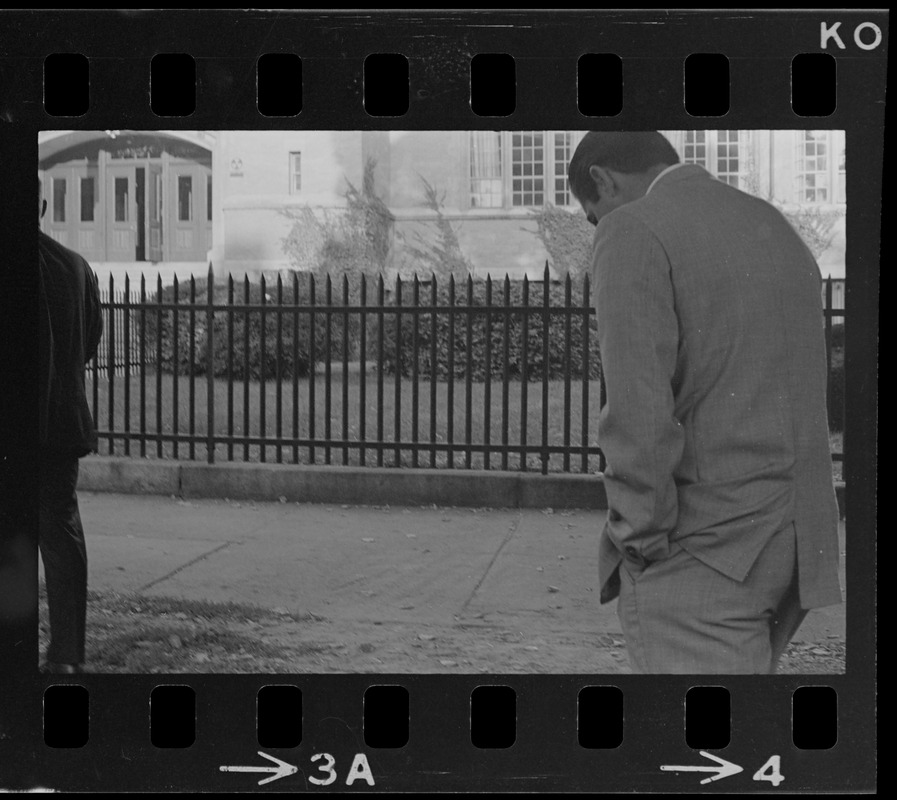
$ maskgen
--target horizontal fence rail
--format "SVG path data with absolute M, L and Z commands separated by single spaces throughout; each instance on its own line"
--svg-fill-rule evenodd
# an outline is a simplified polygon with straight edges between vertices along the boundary
M 145 457 L 265 462 L 596 473 L 605 469 L 596 431 L 602 378 L 588 277 L 552 283 L 547 264 L 543 280 L 521 282 L 427 277 L 395 280 L 388 286 L 382 276 L 324 277 L 294 272 L 285 280 L 216 280 L 210 265 L 207 278 L 150 287 L 142 277 L 136 290 L 127 276 L 119 290 L 111 277 L 101 296 L 105 328 L 97 355 L 88 366 L 89 394 L 105 452 Z M 823 287 L 830 406 L 843 402 L 843 332 L 844 308 L 833 308 L 832 280 Z

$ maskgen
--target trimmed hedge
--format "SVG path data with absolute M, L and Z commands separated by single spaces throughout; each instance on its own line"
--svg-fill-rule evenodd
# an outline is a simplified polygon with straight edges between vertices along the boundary
M 271 309 L 265 313 L 265 347 L 262 351 L 261 309 L 233 310 L 233 354 L 232 375 L 234 379 L 261 379 L 263 366 L 266 379 L 276 377 L 278 351 L 281 359 L 280 377 L 304 376 L 310 373 L 310 321 L 308 312 L 299 312 L 297 345 L 294 352 L 294 315 L 287 310 L 282 312 L 282 331 L 278 346 L 276 281 L 266 287 L 267 302 Z M 177 364 L 174 363 L 174 311 L 163 309 L 161 331 L 162 341 L 160 369 L 167 373 L 189 374 L 191 370 L 190 343 L 191 292 L 189 281 L 178 285 L 177 300 L 185 309 L 177 311 Z M 207 315 L 205 307 L 208 301 L 207 280 L 195 280 L 194 320 L 195 332 L 192 371 L 194 375 L 205 375 L 207 371 Z M 228 358 L 228 311 L 216 310 L 213 314 L 214 352 L 214 377 L 226 377 Z M 315 362 L 325 361 L 326 321 L 324 313 L 315 313 Z M 157 315 L 149 302 L 147 316 L 147 359 L 155 360 L 157 344 Z M 343 323 L 339 313 L 332 316 L 330 356 L 340 358 L 343 351 Z M 357 339 L 359 326 L 357 315 L 349 315 L 348 345 L 351 352 Z M 299 306 L 308 304 L 310 295 L 308 277 L 299 276 Z M 292 280 L 283 286 L 283 307 L 287 309 L 295 304 Z M 250 284 L 249 305 L 261 305 L 261 284 Z M 214 302 L 218 305 L 227 304 L 227 286 L 216 283 Z M 235 305 L 245 304 L 244 285 L 235 284 L 233 301 Z M 176 292 L 173 286 L 162 289 L 162 303 L 173 303 Z M 324 287 L 320 283 L 316 287 L 316 305 L 323 305 Z M 248 360 L 244 358 L 248 316 Z M 338 292 L 333 290 L 334 306 Z
M 541 311 L 544 295 L 542 281 L 529 284 L 529 306 L 535 310 L 529 313 L 526 347 L 523 340 L 524 312 L 513 307 L 523 306 L 524 284 L 516 281 L 510 284 L 510 313 L 504 313 L 504 283 L 493 283 L 489 330 L 486 325 L 486 283 L 474 280 L 470 305 L 478 307 L 471 317 L 470 378 L 475 381 L 483 381 L 489 369 L 493 378 L 501 378 L 505 368 L 503 352 L 505 321 L 507 316 L 508 340 L 508 375 L 511 380 L 540 380 L 544 377 L 543 331 L 544 323 Z M 449 377 L 449 353 L 454 352 L 453 372 L 454 378 L 466 378 L 468 369 L 467 312 L 454 312 L 454 339 L 449 338 L 449 312 L 436 312 L 436 362 L 432 363 L 432 312 L 422 312 L 418 324 L 418 376 L 428 379 L 435 369 L 437 378 L 443 380 Z M 600 361 L 597 349 L 597 326 L 594 316 L 589 317 L 588 375 L 583 368 L 583 350 L 584 346 L 582 314 L 574 312 L 570 326 L 569 353 L 566 338 L 566 318 L 564 314 L 552 313 L 549 318 L 548 378 L 555 380 L 565 378 L 568 359 L 572 379 L 599 379 Z M 405 377 L 413 375 L 414 347 L 414 323 L 411 313 L 402 314 L 400 333 L 395 314 L 390 313 L 384 320 L 383 368 L 393 375 L 397 370 Z M 559 309 L 565 306 L 565 288 L 563 284 L 549 284 L 550 309 Z M 375 359 L 379 338 L 379 329 L 373 319 L 368 331 L 368 354 Z M 468 282 L 460 282 L 456 289 L 454 302 L 456 306 L 468 306 Z M 450 307 L 449 289 L 446 281 L 437 288 L 437 306 Z M 575 310 L 582 305 L 582 285 L 571 287 L 571 307 Z M 410 283 L 402 285 L 402 306 L 406 308 L 413 303 L 413 288 Z M 421 285 L 419 304 L 427 306 L 432 304 L 432 288 L 428 285 Z M 486 363 L 487 334 L 491 341 L 491 366 Z M 526 354 L 526 376 L 524 376 L 524 350 Z M 400 339 L 397 354 L 397 335 Z

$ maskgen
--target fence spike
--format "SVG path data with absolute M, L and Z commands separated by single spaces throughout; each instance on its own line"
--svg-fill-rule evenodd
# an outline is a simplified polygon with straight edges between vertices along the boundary
M 550 279 L 550 272 L 549 263 L 547 259 L 545 263 L 544 274 L 544 279 L 546 287 Z
M 209 279 L 211 279 L 214 275 L 213 264 L 211 260 L 210 259 L 208 267 L 208 271 Z

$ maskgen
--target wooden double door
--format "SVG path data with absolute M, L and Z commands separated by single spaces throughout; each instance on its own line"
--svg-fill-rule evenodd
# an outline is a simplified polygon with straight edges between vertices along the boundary
M 46 232 L 67 246 L 78 251 L 89 260 L 108 262 L 180 262 L 203 261 L 212 245 L 211 168 L 196 162 L 172 159 L 165 154 L 160 159 L 108 159 L 102 151 L 98 162 L 81 161 L 57 165 L 45 171 L 44 192 L 49 207 L 43 223 Z

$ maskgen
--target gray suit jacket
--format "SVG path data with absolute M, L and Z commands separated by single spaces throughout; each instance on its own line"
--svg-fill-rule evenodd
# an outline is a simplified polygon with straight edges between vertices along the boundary
M 820 272 L 810 252 L 784 217 L 772 205 L 718 181 L 698 166 L 682 166 L 661 177 L 646 196 L 615 210 L 601 220 L 596 233 L 593 267 L 598 333 L 607 397 L 599 418 L 599 443 L 608 459 L 605 479 L 610 513 L 600 541 L 599 570 L 602 603 L 617 595 L 619 563 L 624 557 L 639 565 L 666 558 L 673 540 L 698 559 L 735 580 L 743 580 L 771 536 L 793 521 L 796 530 L 801 604 L 805 609 L 840 602 L 836 500 L 833 485 L 826 410 L 826 378 Z

